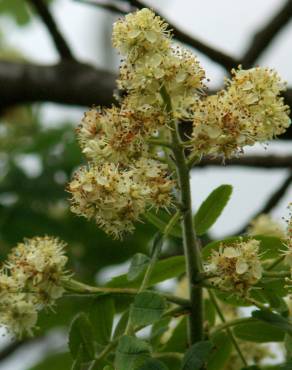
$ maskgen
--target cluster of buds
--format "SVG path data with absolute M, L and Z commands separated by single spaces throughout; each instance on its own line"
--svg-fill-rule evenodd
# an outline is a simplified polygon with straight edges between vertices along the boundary
M 243 146 L 253 145 L 257 142 L 265 142 L 285 132 L 290 124 L 289 111 L 289 107 L 283 103 L 283 98 L 278 95 L 285 89 L 285 85 L 277 73 L 272 69 L 256 67 L 248 70 L 243 70 L 240 68 L 232 71 L 232 79 L 227 80 L 226 89 L 219 91 L 216 95 L 212 95 L 198 101 L 197 109 L 194 115 L 193 132 L 192 136 L 193 142 L 193 150 L 200 155 L 205 155 L 222 156 L 226 158 L 233 156 L 242 151 Z
M 223 290 L 242 294 L 246 294 L 250 288 L 260 280 L 262 276 L 262 267 L 259 256 L 259 241 L 252 239 L 227 246 L 221 245 L 218 250 L 214 250 L 205 265 L 205 270 L 211 277 L 210 281 Z
M 19 243 L 10 253 L 0 272 L 0 325 L 4 326 L 11 333 L 18 337 L 25 335 L 31 335 L 33 330 L 36 325 L 38 317 L 38 312 L 45 307 L 52 307 L 57 299 L 63 295 L 64 291 L 62 285 L 62 281 L 68 279 L 70 274 L 64 269 L 67 262 L 67 258 L 64 253 L 65 244 L 56 238 L 47 237 L 37 237 L 30 239 L 25 239 L 23 243 Z

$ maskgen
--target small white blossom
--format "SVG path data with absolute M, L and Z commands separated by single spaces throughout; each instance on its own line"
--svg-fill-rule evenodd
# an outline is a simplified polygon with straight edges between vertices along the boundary
M 247 292 L 249 288 L 260 280 L 262 275 L 262 266 L 259 257 L 259 241 L 253 239 L 234 244 L 230 246 L 225 246 L 221 245 L 218 250 L 214 250 L 208 261 L 205 265 L 205 271 L 215 276 L 209 280 L 211 280 L 211 282 L 225 290 L 243 293 Z

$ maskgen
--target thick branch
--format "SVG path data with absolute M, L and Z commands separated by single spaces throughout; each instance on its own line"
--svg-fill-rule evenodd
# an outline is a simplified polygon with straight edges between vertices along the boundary
M 277 35 L 285 26 L 290 20 L 292 16 L 292 0 L 288 0 L 284 5 L 268 22 L 264 27 L 255 34 L 251 43 L 243 57 L 241 63 L 244 68 L 250 68 L 254 63 L 266 49 L 273 40 Z
M 109 105 L 113 102 L 113 94 L 116 76 L 112 73 L 83 64 L 72 61 L 64 61 L 60 64 L 49 66 L 44 66 L 29 64 L 21 62 L 14 62 L 0 61 L 0 105 L 4 107 L 16 104 L 35 102 L 48 101 L 65 104 L 85 106 L 90 106 L 94 104 Z
M 63 59 L 73 60 L 74 58 L 69 46 L 63 36 L 59 30 L 57 25 L 45 2 L 42 0 L 28 0 L 36 10 L 43 22 L 47 28 L 61 57 Z
M 200 162 L 196 164 L 196 167 L 217 166 L 222 166 L 220 167 L 229 166 L 234 166 L 259 167 L 269 169 L 275 168 L 279 169 L 280 168 L 292 168 L 292 155 L 285 155 L 287 156 L 279 155 L 269 155 L 265 156 L 261 155 L 248 155 L 244 156 L 227 160 L 223 163 L 222 159 L 214 158 L 216 159 L 205 158 Z

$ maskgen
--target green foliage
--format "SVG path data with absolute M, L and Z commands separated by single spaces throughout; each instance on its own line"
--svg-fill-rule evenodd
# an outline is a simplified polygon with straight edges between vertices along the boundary
M 134 255 L 131 261 L 130 267 L 127 276 L 129 281 L 133 281 L 134 280 L 145 271 L 146 268 L 149 263 L 150 259 L 147 255 L 139 253 L 138 253 Z
M 138 370 L 141 365 L 150 357 L 150 346 L 146 342 L 139 339 L 135 337 L 127 336 L 123 336 L 119 341 L 118 346 L 116 351 L 115 362 L 115 366 L 117 370 Z
M 0 16 L 1 14 L 2 13 L 8 15 L 14 19 L 20 27 L 28 24 L 31 20 L 34 9 L 29 7 L 29 3 L 25 1 L 21 0 L 11 0 L 7 1 L 3 0 L 1 1 L 0 2 Z M 52 1 L 50 0 L 45 0 L 45 2 L 49 3 Z
M 80 313 L 74 319 L 71 325 L 69 333 L 69 348 L 72 356 L 75 361 L 75 365 L 77 369 L 83 362 L 87 362 L 94 359 L 95 353 L 94 337 L 91 325 L 88 318 L 84 313 Z
M 232 185 L 221 185 L 212 192 L 203 202 L 195 215 L 194 219 L 194 223 L 196 232 L 198 236 L 205 234 L 208 230 L 216 221 L 219 217 L 223 211 L 229 200 L 232 193 Z
M 113 299 L 109 296 L 100 296 L 94 300 L 89 310 L 89 318 L 92 329 L 94 334 L 94 340 L 100 344 L 106 344 L 110 341 L 112 332 L 113 323 L 115 312 L 115 308 Z
M 211 339 L 214 346 L 214 349 L 212 353 L 208 359 L 207 366 L 207 370 L 219 370 L 224 369 L 225 366 L 228 360 L 232 350 L 232 342 L 229 336 L 224 332 L 221 332 L 211 337 Z
M 242 340 L 253 342 L 263 343 L 268 342 L 279 342 L 283 341 L 285 332 L 281 328 L 272 326 L 264 322 L 254 321 L 249 322 L 241 324 L 235 327 L 233 330 L 236 337 Z
M 155 359 L 148 359 L 140 368 L 139 366 L 139 370 L 167 370 L 167 368 L 162 362 Z
M 252 316 L 257 319 L 265 322 L 272 326 L 282 330 L 286 332 L 287 334 L 292 335 L 292 325 L 287 319 L 283 317 L 278 314 L 265 310 L 258 310 L 252 312 Z
M 155 226 L 160 232 L 164 232 L 165 228 L 168 223 L 170 219 L 170 217 L 166 212 L 160 211 L 157 213 L 152 212 L 148 211 L 150 212 L 146 212 L 144 216 L 147 221 Z M 182 233 L 181 228 L 179 224 L 178 224 L 170 231 L 170 235 L 175 237 L 180 238 L 182 237 Z
M 133 304 L 131 308 L 130 315 L 131 321 L 134 326 L 145 326 L 154 323 L 160 319 L 166 307 L 166 303 L 164 299 L 159 294 L 152 292 L 143 292 L 136 295 Z
M 183 360 L 182 370 L 200 370 L 205 363 L 206 363 L 209 356 L 213 348 L 213 344 L 211 342 L 207 341 L 200 341 L 202 342 L 198 342 L 190 347 L 186 353 Z
M 175 256 L 177 257 L 172 257 L 159 261 L 155 266 L 150 279 L 148 286 L 151 286 L 164 281 L 180 275 L 185 272 L 185 266 L 184 257 L 180 256 Z M 106 286 L 113 287 L 117 287 L 121 288 L 126 287 L 135 288 L 139 287 L 142 281 L 142 276 L 138 277 L 135 281 L 128 282 L 127 273 L 113 278 Z

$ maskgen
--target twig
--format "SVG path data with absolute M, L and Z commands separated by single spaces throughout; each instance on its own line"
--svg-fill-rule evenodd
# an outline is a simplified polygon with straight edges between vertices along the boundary
M 126 14 L 131 11 L 131 7 L 125 2 L 119 2 L 119 4 L 116 2 L 112 2 L 96 0 L 74 0 L 75 2 L 79 2 L 85 4 L 92 5 L 92 6 L 101 8 L 107 10 L 116 14 Z
M 212 291 L 208 290 L 208 292 L 210 299 L 213 304 L 216 311 L 222 322 L 223 323 L 225 324 L 225 328 L 227 333 L 231 340 L 234 346 L 234 347 L 242 361 L 244 365 L 244 366 L 248 366 L 247 361 L 246 361 L 242 352 L 236 340 L 232 331 L 228 325 L 227 327 L 227 323 L 223 313 L 220 308 L 218 304 L 215 296 Z
M 267 201 L 261 209 L 257 211 L 251 219 L 255 219 L 257 217 L 261 214 L 266 214 L 270 212 L 275 208 L 286 193 L 292 182 L 292 170 L 289 175 L 277 189 L 271 195 Z M 239 235 L 245 233 L 250 223 L 248 223 L 238 231 L 235 235 Z
M 64 38 L 57 25 L 44 0 L 26 0 L 31 3 L 39 15 L 43 22 L 47 28 L 54 42 L 55 46 L 59 53 L 62 59 L 73 60 L 75 59 L 72 53 L 68 44 Z
M 217 166 L 222 166 L 220 167 L 229 166 L 245 166 L 250 167 L 273 168 L 292 168 L 292 155 L 266 155 L 268 156 L 260 155 L 244 155 L 246 156 L 241 156 L 237 158 L 228 159 L 223 162 L 223 160 L 219 158 L 203 158 L 200 162 L 196 164 L 196 167 Z
M 243 57 L 241 62 L 244 68 L 250 68 L 254 63 L 267 48 L 280 31 L 282 30 L 292 17 L 292 1 L 288 0 L 284 5 L 268 22 L 263 28 L 255 34 L 251 43 Z

